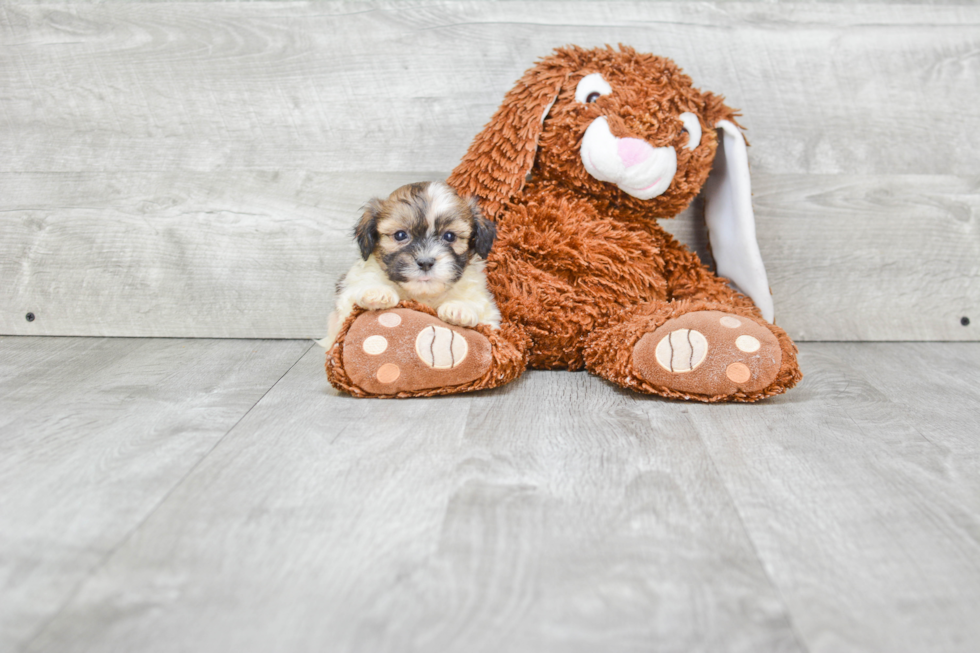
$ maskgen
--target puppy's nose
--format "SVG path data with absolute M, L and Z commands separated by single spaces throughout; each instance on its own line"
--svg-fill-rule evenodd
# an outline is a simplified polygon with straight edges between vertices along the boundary
M 429 257 L 417 259 L 417 264 L 419 268 L 423 271 L 428 271 L 434 266 L 435 262 L 435 258 Z

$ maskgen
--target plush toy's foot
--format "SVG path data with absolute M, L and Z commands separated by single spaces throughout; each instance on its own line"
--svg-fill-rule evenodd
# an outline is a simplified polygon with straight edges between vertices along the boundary
M 513 337 L 519 333 L 509 329 L 495 330 L 482 324 L 472 329 L 448 325 L 426 309 L 412 303 L 421 310 L 400 307 L 388 310 L 361 312 L 353 316 L 327 356 L 327 374 L 332 384 L 339 389 L 357 396 L 394 396 L 401 397 L 449 394 L 498 386 L 519 376 L 526 365 L 526 343 Z
M 780 393 L 793 386 L 802 378 L 796 359 L 796 347 L 783 330 L 762 320 L 754 309 L 701 301 L 681 301 L 673 303 L 658 302 L 638 306 L 632 315 L 610 327 L 597 330 L 589 336 L 585 352 L 586 366 L 588 370 L 624 387 L 643 393 L 708 402 L 726 401 L 751 402 Z
M 780 369 L 782 356 L 778 340 L 770 330 L 752 319 L 718 311 L 697 311 L 669 320 L 652 332 L 644 335 L 635 345 L 632 358 L 636 375 L 649 383 L 679 392 L 711 397 L 753 393 L 763 390 L 774 381 Z
M 352 382 L 367 392 L 379 395 L 389 395 L 444 386 L 456 386 L 479 378 L 490 366 L 490 344 L 486 337 L 476 331 L 451 326 L 426 314 L 404 309 L 362 313 L 353 323 L 346 336 L 343 351 L 343 365 Z

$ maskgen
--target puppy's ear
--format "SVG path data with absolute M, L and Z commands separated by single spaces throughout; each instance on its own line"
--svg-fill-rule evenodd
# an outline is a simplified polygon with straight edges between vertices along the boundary
M 534 163 L 536 151 L 545 120 L 565 81 L 576 66 L 576 59 L 582 51 L 570 45 L 545 58 L 526 72 L 513 89 L 506 94 L 502 103 L 489 122 L 474 139 L 459 165 L 454 170 L 446 182 L 460 194 L 478 196 L 488 217 L 493 219 L 502 204 L 522 189 Z
M 473 222 L 473 230 L 470 239 L 470 249 L 480 256 L 481 258 L 486 259 L 491 249 L 496 236 L 496 228 L 494 223 L 483 216 L 478 207 L 475 200 L 471 199 L 469 203 Z
M 366 261 L 374 251 L 379 239 L 379 235 L 377 226 L 382 206 L 381 200 L 374 198 L 369 201 L 365 207 L 364 212 L 354 229 L 354 236 L 359 248 L 362 258 Z

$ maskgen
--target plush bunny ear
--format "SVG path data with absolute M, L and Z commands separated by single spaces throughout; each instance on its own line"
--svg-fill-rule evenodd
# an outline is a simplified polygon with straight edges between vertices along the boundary
M 709 239 L 718 274 L 731 280 L 738 289 L 752 299 L 767 321 L 772 322 L 774 317 L 773 303 L 765 268 L 757 242 L 754 216 L 751 200 L 751 189 L 746 144 L 740 129 L 729 120 L 720 120 L 715 125 L 720 137 L 712 171 L 704 187 L 705 217 L 709 233 Z
M 493 220 L 504 202 L 521 190 L 534 163 L 536 150 L 545 119 L 555 101 L 568 74 L 566 62 L 556 55 L 544 59 L 525 73 L 513 89 L 506 94 L 502 104 L 485 127 L 474 139 L 466 154 L 447 180 L 448 184 L 460 194 L 478 197 L 485 215 Z

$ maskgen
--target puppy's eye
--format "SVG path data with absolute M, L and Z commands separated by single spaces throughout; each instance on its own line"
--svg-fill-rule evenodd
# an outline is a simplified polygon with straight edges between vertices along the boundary
M 409 236 L 407 232 L 403 230 L 398 230 L 393 235 L 394 240 L 398 242 L 403 242 L 407 240 Z
M 582 78 L 579 82 L 576 88 L 575 97 L 576 101 L 582 103 L 595 103 L 601 96 L 610 94 L 612 90 L 610 86 L 602 77 L 599 73 L 592 73 Z
M 447 232 L 443 234 L 442 239 L 448 243 L 452 243 L 456 241 L 457 235 L 452 232 Z

